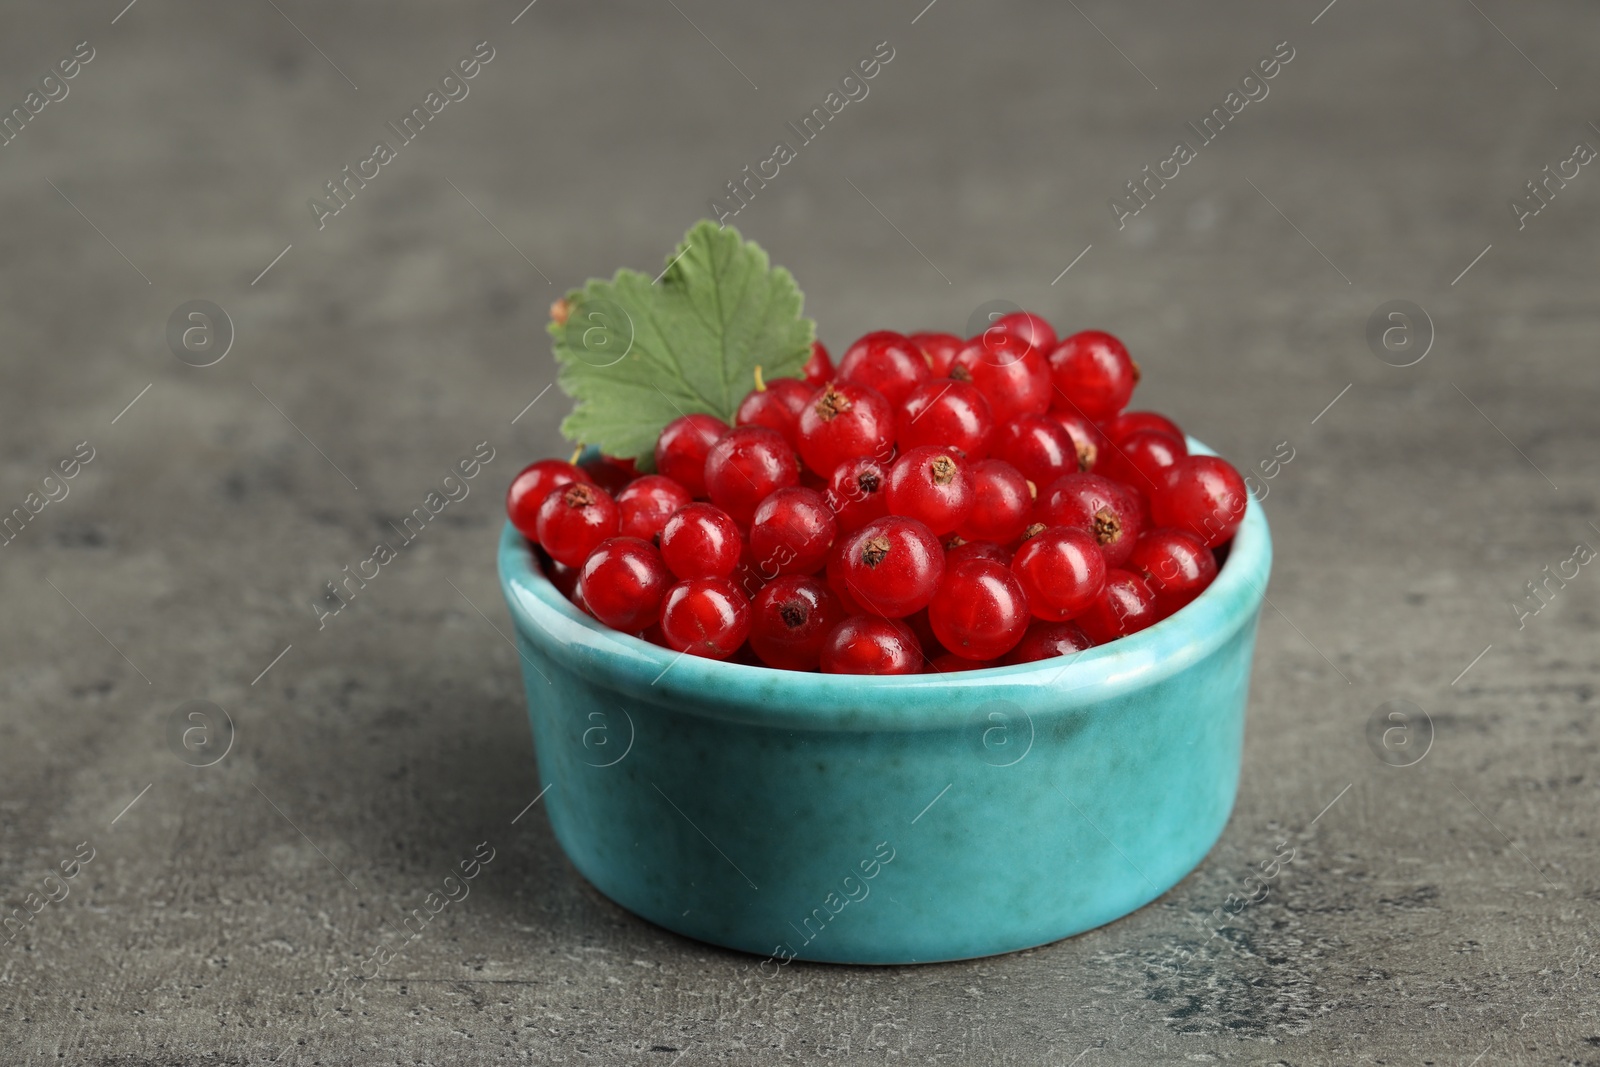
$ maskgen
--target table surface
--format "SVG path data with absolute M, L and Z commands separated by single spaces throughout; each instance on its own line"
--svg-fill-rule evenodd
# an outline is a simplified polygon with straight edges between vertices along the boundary
M 18 7 L 1 42 L 4 103 L 36 110 L 0 153 L 4 509 L 63 491 L 3 545 L 0 898 L 7 912 L 65 884 L 0 959 L 0 1060 L 44 1064 L 880 1062 L 1079 1065 L 1151 1062 L 1533 1064 L 1597 1063 L 1595 689 L 1600 578 L 1571 560 L 1600 541 L 1595 523 L 1597 186 L 1576 145 L 1599 146 L 1592 5 L 1306 3 L 895 5 L 567 4 L 114 3 Z M 1201 867 L 1153 905 L 1099 930 L 1026 953 L 950 965 L 859 969 L 795 965 L 781 981 L 761 981 L 748 958 L 680 939 L 615 907 L 575 875 L 531 800 L 540 790 L 493 560 L 505 480 L 528 459 L 565 452 L 544 324 L 554 296 L 623 264 L 654 272 L 692 221 L 882 41 L 894 52 L 875 80 L 731 220 L 793 271 L 830 346 L 877 327 L 961 329 L 986 300 L 1005 300 L 1124 336 L 1146 373 L 1137 404 L 1167 412 L 1244 468 L 1292 452 L 1263 484 L 1278 557 L 1256 655 L 1243 779 L 1229 829 Z M 482 479 L 320 631 L 314 600 L 482 440 L 495 450 Z M 392 933 L 450 865 L 488 837 L 497 853 L 475 890 L 339 1011 L 332 976 Z M 483 40 L 493 55 L 457 99 L 321 225 L 309 206 Z M 168 724 L 191 699 L 226 708 L 235 732 L 225 759 L 199 769 L 174 758 Z M 236 339 L 208 368 L 174 359 L 168 317 L 191 299 L 222 306 Z M 1209 144 L 1191 131 L 1274 49 L 1290 58 Z M 1219 925 L 1213 918 L 1282 840 L 1297 852 L 1264 899 Z M 1391 300 L 1412 301 L 1410 348 L 1368 344 L 1369 320 Z M 1369 724 L 1395 699 L 1413 702 L 1411 748 L 1369 743 Z M 1110 206 L 1147 164 L 1158 175 L 1138 213 Z M 84 40 L 74 78 L 29 92 Z M 79 846 L 91 859 L 70 883 L 44 882 Z M 43 482 L 73 452 L 93 456 L 69 483 Z M 1178 139 L 1197 151 L 1172 174 Z

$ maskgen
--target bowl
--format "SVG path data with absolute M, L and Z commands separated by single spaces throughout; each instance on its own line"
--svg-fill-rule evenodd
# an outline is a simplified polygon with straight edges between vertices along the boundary
M 602 893 L 631 912 L 686 937 L 759 955 L 769 978 L 792 959 L 855 964 L 905 964 L 982 957 L 1041 945 L 1108 923 L 1159 897 L 1201 861 L 1224 829 L 1237 790 L 1255 630 L 1271 563 L 1270 535 L 1261 507 L 1253 498 L 1216 579 L 1195 601 L 1149 629 L 1071 657 L 954 674 L 879 677 L 797 673 L 685 656 L 604 627 L 572 606 L 545 577 L 528 542 L 508 523 L 498 546 L 501 584 L 515 628 L 547 817 L 576 869 Z

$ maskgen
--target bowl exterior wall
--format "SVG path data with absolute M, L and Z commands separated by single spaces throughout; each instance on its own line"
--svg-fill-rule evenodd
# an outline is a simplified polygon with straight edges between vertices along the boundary
M 1209 653 L 1177 673 L 1106 699 L 1041 682 L 1024 688 L 917 694 L 946 723 L 955 699 L 962 724 L 926 730 L 813 730 L 771 727 L 706 715 L 685 699 L 655 700 L 594 671 L 577 672 L 553 644 L 558 640 L 513 610 L 548 817 L 565 852 L 590 883 L 628 910 L 685 936 L 765 956 L 763 974 L 787 959 L 886 964 L 971 958 L 1043 944 L 1107 923 L 1158 897 L 1197 865 L 1225 828 L 1238 783 L 1257 607 Z M 766 686 L 752 700 L 776 699 Z

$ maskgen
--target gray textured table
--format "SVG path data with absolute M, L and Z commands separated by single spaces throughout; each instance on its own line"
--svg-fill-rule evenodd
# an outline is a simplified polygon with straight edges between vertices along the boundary
M 1600 145 L 1592 48 L 1600 14 L 1579 2 L 1205 4 L 808 5 L 504 3 L 110 2 L 9 6 L 0 101 L 22 109 L 0 151 L 3 510 L 70 490 L 9 529 L 1 554 L 0 899 L 6 913 L 58 891 L 0 957 L 0 1062 L 29 1064 L 931 1062 L 1082 1065 L 1149 1062 L 1599 1064 L 1594 698 L 1600 578 L 1585 566 L 1535 614 L 1527 586 L 1600 539 L 1595 523 L 1597 177 L 1573 145 Z M 623 263 L 652 271 L 692 221 L 882 40 L 894 59 L 733 221 L 793 270 L 830 345 L 882 325 L 960 329 L 983 300 L 1004 299 L 1124 335 L 1148 374 L 1141 396 L 1245 466 L 1294 449 L 1267 489 L 1278 560 L 1258 646 L 1243 784 L 1228 832 L 1200 869 L 1152 906 L 1096 932 L 1016 956 L 923 968 L 796 967 L 763 982 L 747 958 L 678 939 L 619 910 L 577 878 L 530 801 L 540 789 L 491 559 L 505 480 L 526 459 L 561 450 L 544 319 L 554 294 Z M 483 439 L 496 451 L 481 479 L 323 630 L 312 600 Z M 469 899 L 448 908 L 378 981 L 335 990 L 333 981 L 484 838 L 497 850 Z M 322 225 L 308 206 L 484 40 L 475 79 Z M 226 758 L 204 769 L 179 762 L 166 740 L 174 709 L 193 699 L 225 707 L 237 732 Z M 220 304 L 237 334 L 225 359 L 202 369 L 173 358 L 166 322 L 188 300 Z M 1191 132 L 1280 41 L 1293 55 L 1209 144 Z M 1418 707 L 1390 761 L 1433 739 L 1421 763 L 1391 767 L 1368 740 L 1368 721 L 1393 699 Z M 1281 840 L 1297 851 L 1264 900 L 1219 924 L 1213 917 Z M 1414 301 L 1412 347 L 1377 359 L 1366 324 L 1390 300 Z M 1113 209 L 1146 165 L 1172 179 Z M 1183 137 L 1195 158 L 1167 165 Z M 65 459 L 76 478 L 43 481 Z

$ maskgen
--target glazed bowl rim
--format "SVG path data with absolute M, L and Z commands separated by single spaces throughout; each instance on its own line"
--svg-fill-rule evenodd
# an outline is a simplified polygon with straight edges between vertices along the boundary
M 1264 598 L 1272 554 L 1269 528 L 1259 502 L 1249 494 L 1244 518 L 1215 581 L 1190 604 L 1145 630 L 1068 657 L 948 674 L 873 676 L 795 672 L 683 655 L 609 628 L 581 612 L 556 589 L 538 565 L 531 545 L 508 521 L 503 528 L 498 551 L 501 586 L 514 624 L 524 639 L 573 672 L 637 698 L 721 719 L 767 726 L 815 730 L 921 730 L 971 724 L 975 710 L 999 701 L 1028 712 L 1081 707 L 1116 698 L 1167 679 L 1200 662 L 1253 620 Z M 1216 454 L 1191 437 L 1188 442 L 1192 454 Z M 522 659 L 548 684 L 550 680 L 519 647 Z

